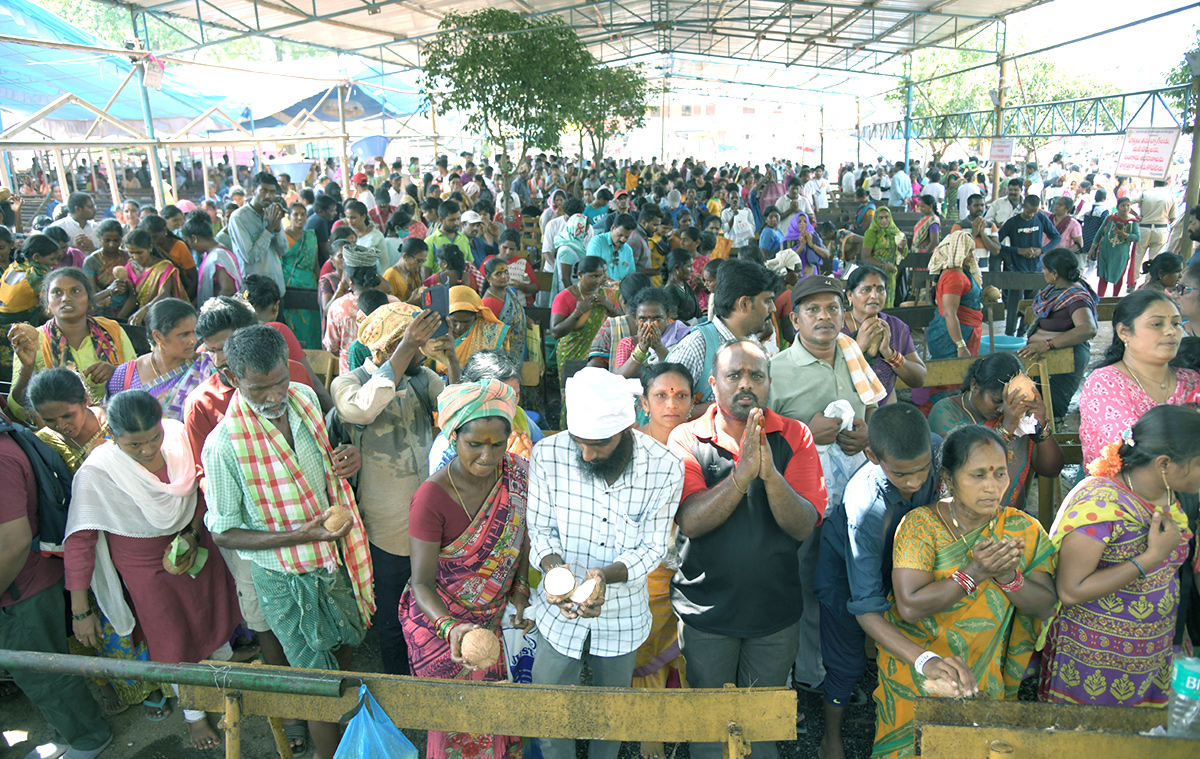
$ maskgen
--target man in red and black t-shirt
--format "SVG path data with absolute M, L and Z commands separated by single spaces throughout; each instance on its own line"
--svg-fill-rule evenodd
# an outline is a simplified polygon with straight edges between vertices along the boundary
M 684 487 L 677 516 L 681 564 L 671 586 L 672 605 L 681 620 L 680 641 L 690 687 L 711 688 L 734 682 L 739 687 L 784 687 L 797 653 L 801 612 L 798 549 L 822 518 L 827 500 L 818 453 L 808 426 L 765 409 L 770 383 L 768 358 L 762 346 L 750 338 L 727 342 L 715 355 L 711 379 L 716 401 L 701 418 L 675 428 L 668 444 L 684 461 Z M 692 759 L 715 759 L 723 752 L 720 744 L 692 744 Z M 774 741 L 753 747 L 759 759 L 775 759 L 778 753 Z
M 20 446 L 7 434 L 0 434 L 0 488 L 6 495 L 0 499 L 0 649 L 23 650 L 59 654 L 69 654 L 64 624 L 65 610 L 62 558 L 31 550 L 34 535 L 39 529 L 39 515 L 37 481 L 28 458 Z M 11 669 L 14 682 L 37 707 L 70 746 L 65 756 L 91 759 L 100 754 L 112 742 L 112 733 L 82 678 L 72 676 L 25 670 Z

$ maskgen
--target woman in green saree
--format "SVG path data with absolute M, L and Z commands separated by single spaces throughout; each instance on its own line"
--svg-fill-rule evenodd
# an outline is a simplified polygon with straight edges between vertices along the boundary
M 1038 521 L 1004 505 L 1002 493 L 1008 488 L 1004 441 L 994 430 L 972 425 L 955 430 L 942 444 L 942 483 L 948 494 L 943 500 L 913 510 L 902 521 L 895 536 L 893 577 L 895 602 L 884 618 L 924 651 L 912 662 L 879 645 L 879 685 L 875 692 L 877 726 L 873 757 L 906 757 L 914 755 L 914 698 L 925 693 L 967 695 L 978 691 L 993 699 L 1015 700 L 1022 677 L 1036 646 L 1041 624 L 1052 615 L 1058 602 L 1052 573 L 1054 548 Z M 923 677 L 930 660 L 952 657 L 967 664 L 976 682 L 954 683 Z
M 864 235 L 862 247 L 862 262 L 882 268 L 887 273 L 887 299 L 885 308 L 894 307 L 897 274 L 900 261 L 907 252 L 907 241 L 905 236 L 893 221 L 891 209 L 885 207 L 881 207 L 876 210 L 871 224 Z
M 305 229 L 307 214 L 305 206 L 299 202 L 289 206 L 289 225 L 285 230 L 289 246 L 281 260 L 285 281 L 285 288 L 317 289 L 320 266 L 318 259 L 318 244 L 315 230 Z M 305 309 L 282 309 L 280 318 L 293 332 L 303 347 L 310 349 L 321 349 L 321 324 L 319 311 Z

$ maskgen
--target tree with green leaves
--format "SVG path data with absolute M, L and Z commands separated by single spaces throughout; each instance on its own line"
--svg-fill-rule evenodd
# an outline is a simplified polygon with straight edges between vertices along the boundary
M 654 93 L 639 65 L 619 67 L 610 67 L 595 65 L 592 69 L 587 95 L 577 102 L 578 111 L 575 118 L 583 132 L 589 137 L 594 158 L 598 164 L 603 155 L 606 144 L 611 138 L 626 134 L 645 125 L 650 99 Z
M 1165 82 L 1169 85 L 1192 85 L 1194 78 L 1185 53 L 1181 58 L 1179 64 L 1165 74 Z M 1183 127 L 1183 133 L 1188 134 L 1192 132 L 1194 113 L 1194 101 L 1191 101 L 1182 94 L 1178 94 L 1168 99 L 1171 104 L 1180 111 Z M 1197 29 L 1197 42 L 1188 52 L 1194 54 L 1200 53 L 1200 29 Z
M 512 11 L 486 8 L 469 13 L 448 12 L 439 25 L 441 32 L 422 48 L 423 81 L 440 115 L 456 110 L 466 116 L 466 125 L 503 147 L 511 140 L 517 143 L 523 156 L 530 148 L 555 149 L 568 121 L 574 116 L 581 101 L 595 95 L 588 89 L 594 60 L 573 30 L 558 18 L 527 19 Z
M 1115 85 L 1078 72 L 1063 64 L 1042 56 L 1032 56 L 1010 61 L 1008 68 L 1006 107 L 1091 97 L 1117 92 Z M 913 118 L 917 119 L 993 109 L 990 93 L 998 87 L 998 66 L 989 66 L 913 86 Z M 977 51 L 926 49 L 911 54 L 911 78 L 917 82 L 982 64 L 995 62 L 995 55 Z M 937 159 L 959 138 L 953 137 L 949 120 L 935 120 L 934 136 L 928 140 Z M 1018 138 L 1018 143 L 1031 152 L 1056 138 Z M 905 93 L 902 87 L 888 95 L 889 101 L 904 107 Z M 1102 112 L 1099 117 L 1102 123 L 1108 118 Z

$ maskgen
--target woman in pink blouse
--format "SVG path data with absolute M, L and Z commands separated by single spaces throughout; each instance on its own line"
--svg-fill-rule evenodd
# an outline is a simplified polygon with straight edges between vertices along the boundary
M 1162 291 L 1141 290 L 1125 296 L 1114 311 L 1113 320 L 1114 337 L 1101 366 L 1090 375 L 1084 384 L 1080 401 L 1080 438 L 1085 463 L 1096 459 L 1105 445 L 1116 440 L 1149 409 L 1162 404 L 1178 405 L 1195 401 L 1200 382 L 1200 373 L 1190 369 L 1169 367 L 1169 363 L 1176 355 L 1183 332 L 1180 314 L 1174 301 Z

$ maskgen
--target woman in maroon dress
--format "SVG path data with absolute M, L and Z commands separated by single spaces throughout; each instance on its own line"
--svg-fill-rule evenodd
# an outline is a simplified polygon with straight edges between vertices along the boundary
M 71 593 L 73 629 L 82 644 L 96 646 L 101 633 L 98 617 L 88 600 L 89 587 L 117 633 L 147 642 L 150 661 L 169 663 L 228 660 L 232 654 L 228 643 L 241 617 L 232 579 L 203 523 L 204 507 L 198 496 L 195 465 L 182 423 L 162 418 L 162 408 L 152 395 L 140 389 L 117 393 L 108 404 L 108 421 L 113 440 L 96 448 L 74 475 L 64 554 L 67 588 Z M 220 743 L 203 711 L 183 710 L 193 747 L 210 749 Z M 172 563 L 178 573 L 168 572 L 163 562 L 177 537 L 186 549 Z

